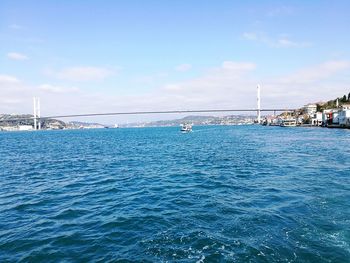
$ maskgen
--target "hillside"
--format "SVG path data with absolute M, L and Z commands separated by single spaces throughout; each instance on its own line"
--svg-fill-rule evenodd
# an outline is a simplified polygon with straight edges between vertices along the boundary
M 29 125 L 34 126 L 34 120 L 32 119 L 33 115 L 27 114 L 0 114 L 0 127 L 16 126 L 23 125 Z M 62 129 L 67 127 L 66 123 L 62 121 L 55 119 L 42 119 L 41 121 L 41 125 L 42 129 L 46 129 L 51 128 Z
M 244 124 L 248 124 L 253 123 L 256 117 L 252 116 L 240 115 L 231 115 L 227 116 L 218 117 L 214 116 L 187 116 L 183 118 L 170 120 L 166 120 L 150 122 L 141 122 L 122 125 L 120 127 L 159 127 L 174 126 L 178 126 L 184 123 L 191 123 L 194 125 L 227 125 Z
M 321 111 L 325 109 L 329 109 L 336 108 L 337 101 L 337 99 L 340 107 L 343 103 L 344 104 L 350 103 L 350 91 L 348 95 L 344 95 L 335 99 L 327 101 L 328 102 L 322 103 L 316 103 L 317 105 L 317 111 Z

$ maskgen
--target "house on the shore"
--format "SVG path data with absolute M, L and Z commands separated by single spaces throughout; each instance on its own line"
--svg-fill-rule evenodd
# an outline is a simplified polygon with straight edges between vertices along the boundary
M 339 125 L 342 127 L 350 127 L 350 104 L 343 104 L 338 116 L 339 121 Z
M 337 109 L 325 109 L 322 114 L 322 125 L 325 126 L 338 125 L 339 123 L 338 114 L 339 116 L 339 110 Z
M 18 128 L 19 131 L 28 131 L 33 130 L 33 126 L 31 125 L 19 125 Z
M 311 125 L 314 126 L 322 126 L 323 120 L 323 113 L 321 112 L 316 112 L 311 119 Z
M 313 116 L 317 111 L 317 105 L 313 103 L 309 103 L 311 104 L 308 104 L 303 107 L 303 111 L 310 116 Z
M 344 104 L 340 107 L 342 108 L 332 109 L 328 109 L 324 110 L 322 114 L 322 118 L 323 126 L 330 127 L 345 127 L 350 128 L 350 104 Z

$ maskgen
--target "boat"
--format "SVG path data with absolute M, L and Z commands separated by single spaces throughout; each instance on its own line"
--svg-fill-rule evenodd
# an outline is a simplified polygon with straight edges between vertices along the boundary
M 183 124 L 179 125 L 181 126 L 181 132 L 185 133 L 192 132 L 192 124 Z
M 296 119 L 283 119 L 280 125 L 282 127 L 296 127 L 297 125 Z

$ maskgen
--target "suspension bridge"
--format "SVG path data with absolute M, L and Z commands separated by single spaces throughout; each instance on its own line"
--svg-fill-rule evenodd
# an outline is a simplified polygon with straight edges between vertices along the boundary
M 24 117 L 4 119 L 0 119 L 0 122 L 7 121 L 34 120 L 34 129 L 41 129 L 41 120 L 50 119 L 54 119 L 84 117 L 105 116 L 128 115 L 140 115 L 163 114 L 170 114 L 193 113 L 210 113 L 233 112 L 257 112 L 257 122 L 260 123 L 261 121 L 261 112 L 274 112 L 274 116 L 278 112 L 290 112 L 295 111 L 295 109 L 283 108 L 261 108 L 260 90 L 260 86 L 258 84 L 257 89 L 257 108 L 249 108 L 227 109 L 213 109 L 215 108 L 207 109 L 179 110 L 152 111 L 138 111 L 118 112 L 96 113 L 73 114 L 61 115 L 45 116 L 41 116 L 40 107 L 40 102 L 39 98 L 33 98 L 33 102 L 34 107 L 33 116 L 28 117 Z

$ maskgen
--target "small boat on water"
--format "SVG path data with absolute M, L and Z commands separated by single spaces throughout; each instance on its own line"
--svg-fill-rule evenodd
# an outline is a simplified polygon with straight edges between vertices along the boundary
M 179 125 L 181 126 L 181 132 L 185 133 L 192 132 L 192 124 L 183 124 Z
M 282 127 L 296 127 L 297 125 L 296 119 L 283 119 L 280 125 Z

